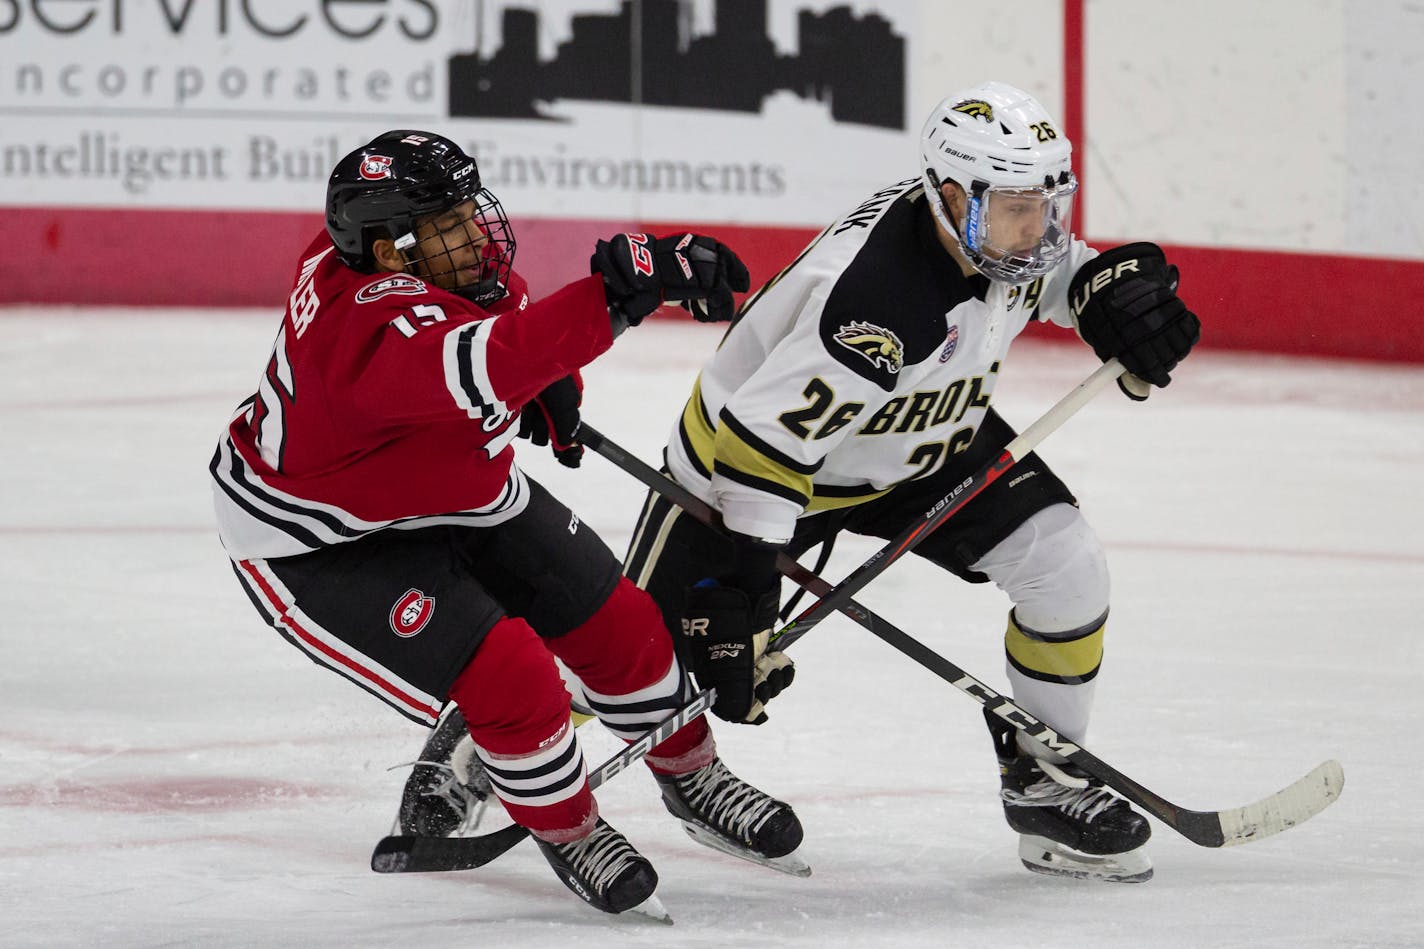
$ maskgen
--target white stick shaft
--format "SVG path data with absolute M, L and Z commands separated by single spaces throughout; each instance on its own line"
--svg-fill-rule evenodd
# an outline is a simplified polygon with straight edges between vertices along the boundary
M 1103 363 L 1101 367 L 1062 398 L 1036 421 L 1007 445 L 1004 450 L 1017 462 L 1033 450 L 1048 435 L 1062 425 L 1064 421 L 1097 395 L 1101 390 L 1124 372 L 1124 366 L 1115 358 Z

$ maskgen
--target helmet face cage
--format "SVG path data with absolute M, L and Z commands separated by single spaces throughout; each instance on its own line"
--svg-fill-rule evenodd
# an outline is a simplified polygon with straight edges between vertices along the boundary
M 934 217 L 956 241 L 968 262 L 991 280 L 1016 284 L 1044 275 L 1065 259 L 1071 247 L 1070 218 L 1077 182 L 1071 171 L 1071 145 L 1046 110 L 1026 92 L 1000 82 L 988 82 L 948 97 L 931 113 L 921 135 L 922 178 Z M 964 190 L 965 210 L 961 220 L 955 222 L 944 201 L 940 186 L 951 181 Z
M 373 251 L 375 240 L 390 239 L 402 256 L 407 271 L 484 306 L 504 296 L 516 247 L 510 224 L 497 198 L 482 186 L 475 162 L 450 140 L 433 133 L 403 130 L 384 133 L 341 160 L 333 171 L 327 191 L 327 230 L 344 261 L 355 269 L 373 273 L 376 267 Z
M 502 298 L 508 283 L 515 246 L 512 229 L 499 201 L 488 189 L 480 189 L 441 212 L 412 221 L 409 229 L 394 236 L 394 244 L 404 258 L 409 272 L 483 306 L 492 304 Z
M 1014 189 L 990 186 L 986 182 L 976 181 L 967 195 L 964 219 L 959 237 L 967 258 L 982 273 L 991 279 L 1008 283 L 1019 283 L 1045 275 L 1067 256 L 1071 243 L 1070 221 L 1073 201 L 1078 185 L 1071 173 L 1065 173 L 1064 180 L 1036 188 Z M 1024 234 L 1030 239 L 1038 235 L 1032 246 L 1024 247 Z

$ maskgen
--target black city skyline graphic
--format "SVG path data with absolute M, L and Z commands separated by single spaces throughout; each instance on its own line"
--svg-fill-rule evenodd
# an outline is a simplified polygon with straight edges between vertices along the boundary
M 475 52 L 453 54 L 448 63 L 450 116 L 553 118 L 535 104 L 556 99 L 586 100 L 759 113 L 766 97 L 781 89 L 827 106 L 833 121 L 901 130 L 905 129 L 905 42 L 888 19 L 873 11 L 857 16 L 848 5 L 820 12 L 797 10 L 798 55 L 779 55 L 767 32 L 767 0 L 716 0 L 714 31 L 692 36 L 689 0 L 623 0 L 617 13 L 576 13 L 571 17 L 572 37 L 558 45 L 554 59 L 540 60 L 538 8 L 504 8 L 501 20 L 501 45 L 487 59 L 480 54 L 477 34 Z M 475 32 L 482 30 L 482 2 Z M 641 63 L 640 75 L 634 76 L 633 62 Z

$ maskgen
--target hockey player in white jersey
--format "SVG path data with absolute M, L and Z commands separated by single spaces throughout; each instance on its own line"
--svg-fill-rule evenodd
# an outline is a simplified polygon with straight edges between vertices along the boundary
M 718 688 L 717 715 L 732 721 L 765 722 L 765 704 L 792 682 L 794 667 L 784 654 L 766 649 L 779 607 L 778 550 L 796 557 L 842 530 L 889 539 L 998 453 L 1015 433 L 990 405 L 999 371 L 1014 338 L 1034 319 L 1076 330 L 1103 361 L 1116 356 L 1130 372 L 1121 387 L 1134 400 L 1170 382 L 1170 373 L 1198 340 L 1200 323 L 1176 295 L 1176 272 L 1155 244 L 1136 243 L 1098 253 L 1069 234 L 1071 208 L 1076 189 L 1070 145 L 1054 119 L 1028 93 L 993 81 L 945 98 L 923 127 L 920 175 L 879 191 L 825 229 L 800 256 L 748 300 L 694 387 L 665 452 L 671 476 L 719 511 L 726 533 L 713 532 L 656 495 L 648 497 L 625 564 L 625 573 L 654 596 L 700 684 Z M 1005 643 L 1013 700 L 1075 742 L 1084 740 L 1109 609 L 1109 575 L 1103 551 L 1067 486 L 1032 453 L 920 544 L 915 552 L 968 582 L 995 582 L 1011 600 Z M 1116 881 L 1150 878 L 1147 821 L 1108 789 L 990 715 L 1006 819 L 1021 836 L 1020 857 L 1031 870 Z

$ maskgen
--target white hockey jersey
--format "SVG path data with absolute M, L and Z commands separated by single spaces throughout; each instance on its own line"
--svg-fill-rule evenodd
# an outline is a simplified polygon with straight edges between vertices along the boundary
M 699 378 L 665 453 L 672 476 L 719 510 L 729 529 L 773 541 L 789 538 L 801 514 L 862 503 L 907 480 L 928 475 L 970 444 L 989 404 L 1001 363 L 1012 341 L 1034 318 L 1073 327 L 1067 299 L 1070 276 L 1097 252 L 1076 240 L 1067 259 L 1046 276 L 1014 287 L 966 275 L 939 242 L 919 178 L 880 191 L 821 233 L 789 266 L 749 298 Z

